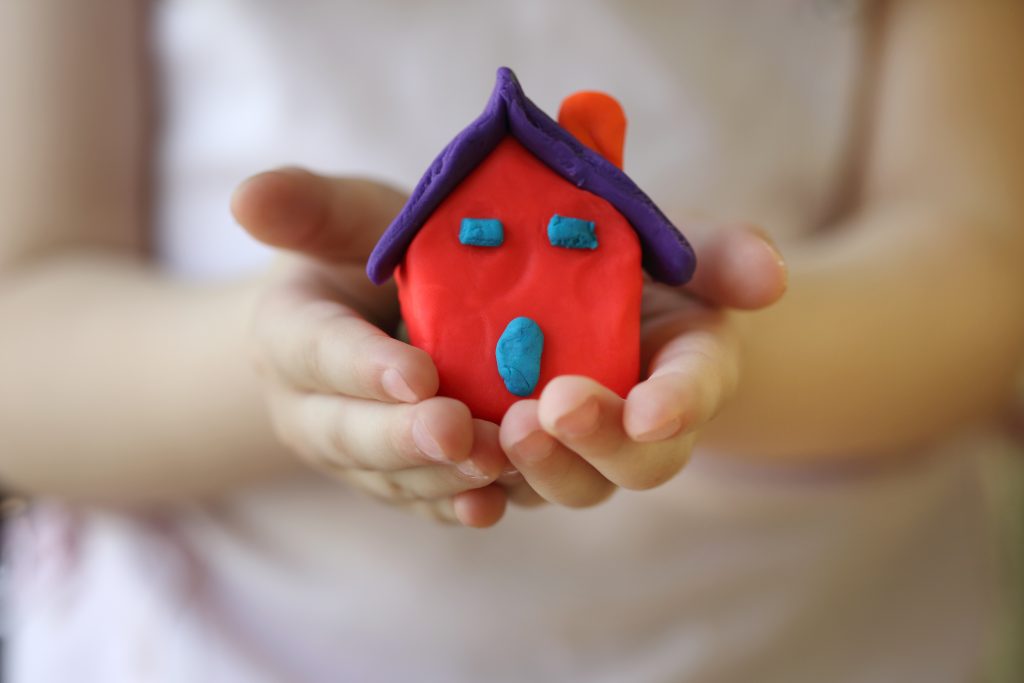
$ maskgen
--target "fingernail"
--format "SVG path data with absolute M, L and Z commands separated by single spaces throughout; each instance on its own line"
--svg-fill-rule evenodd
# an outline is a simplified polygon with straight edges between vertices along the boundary
M 381 383 L 383 388 L 388 395 L 397 400 L 403 402 L 414 403 L 418 401 L 418 397 L 398 370 L 394 368 L 386 368 L 381 377 Z
M 673 436 L 677 434 L 682 426 L 682 422 L 680 418 L 676 417 L 669 420 L 658 426 L 648 430 L 634 437 L 634 441 L 643 442 L 659 441 Z
M 524 478 L 517 468 L 511 465 L 507 465 L 502 471 L 497 481 L 508 484 L 521 482 Z
M 786 262 L 777 245 L 770 235 L 765 230 L 761 229 L 759 232 L 764 239 L 764 243 L 779 266 L 784 270 L 787 268 Z
M 426 426 L 421 420 L 417 420 L 413 423 L 412 430 L 412 434 L 413 440 L 418 449 L 427 457 L 434 461 L 447 463 L 449 461 L 442 448 Z
M 580 405 L 560 418 L 555 423 L 555 427 L 558 432 L 570 437 L 581 437 L 589 435 L 596 430 L 598 424 L 599 406 L 596 398 L 591 396 Z
M 550 455 L 554 448 L 554 440 L 547 434 L 541 431 L 535 431 L 512 446 L 511 449 L 516 458 L 526 462 L 538 462 Z
M 487 479 L 488 477 L 478 465 L 470 458 L 456 465 L 456 469 L 464 476 L 473 479 Z

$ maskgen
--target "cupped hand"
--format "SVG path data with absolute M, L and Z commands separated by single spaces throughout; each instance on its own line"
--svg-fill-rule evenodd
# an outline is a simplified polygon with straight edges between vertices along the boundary
M 493 526 L 502 516 L 506 505 L 506 490 L 493 483 L 509 464 L 500 447 L 497 425 L 472 418 L 464 403 L 437 396 L 438 374 L 427 353 L 390 337 L 400 315 L 393 285 L 374 287 L 365 276 L 364 263 L 381 233 L 406 200 L 402 193 L 372 181 L 328 178 L 297 169 L 285 169 L 256 175 L 239 186 L 231 201 L 235 218 L 253 237 L 284 252 L 270 275 L 254 321 L 254 362 L 262 381 L 272 423 L 280 441 L 310 466 L 374 496 L 432 518 L 477 527 Z
M 746 225 L 719 225 L 689 230 L 699 265 L 692 281 L 680 289 L 651 283 L 645 287 L 642 317 L 642 365 L 648 372 L 646 379 L 634 387 L 625 399 L 587 377 L 565 375 L 549 382 L 538 399 L 514 403 L 501 421 L 500 443 L 519 474 L 501 478 L 512 501 L 525 505 L 549 502 L 571 507 L 588 507 L 606 500 L 616 489 L 647 490 L 671 480 L 687 462 L 701 427 L 710 421 L 735 392 L 740 376 L 740 341 L 730 309 L 752 310 L 768 306 L 784 294 L 786 283 L 786 269 L 778 252 L 762 230 Z

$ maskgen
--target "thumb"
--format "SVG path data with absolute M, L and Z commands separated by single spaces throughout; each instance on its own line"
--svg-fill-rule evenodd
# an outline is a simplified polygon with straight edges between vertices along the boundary
M 697 268 L 692 279 L 684 288 L 713 305 L 750 310 L 765 307 L 777 301 L 786 290 L 788 275 L 785 263 L 777 248 L 762 228 L 746 224 L 720 224 L 700 226 L 687 232 L 697 256 Z
M 406 201 L 406 195 L 388 185 L 364 179 L 328 177 L 297 168 L 286 168 L 257 174 L 242 182 L 232 194 L 231 210 L 236 220 L 252 237 L 265 244 L 333 263 L 350 262 L 365 262 L 384 230 Z

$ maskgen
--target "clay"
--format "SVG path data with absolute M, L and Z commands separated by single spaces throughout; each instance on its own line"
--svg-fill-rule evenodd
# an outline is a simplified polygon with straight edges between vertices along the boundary
M 495 247 L 500 246 L 504 240 L 503 227 L 500 220 L 494 219 L 462 218 L 459 234 L 459 242 L 464 245 L 472 246 Z
M 595 250 L 598 246 L 598 241 L 596 237 L 594 222 L 554 214 L 548 224 L 547 231 L 550 244 L 554 246 L 566 248 Z
M 366 270 L 371 280 L 380 284 L 394 273 L 410 343 L 430 353 L 440 378 L 439 394 L 464 401 L 476 417 L 499 422 L 510 405 L 523 398 L 536 398 L 551 379 L 562 374 L 586 375 L 623 396 L 640 380 L 640 311 L 644 268 L 654 279 L 674 285 L 686 282 L 696 266 L 691 246 L 646 195 L 620 169 L 584 144 L 527 100 L 511 71 L 502 68 L 484 113 L 452 141 L 428 169 L 405 206 L 376 246 Z M 591 144 L 621 161 L 625 120 L 618 105 L 607 95 L 592 93 L 573 103 L 571 127 Z M 595 130 L 588 133 L 587 101 L 595 106 Z
M 535 321 L 525 317 L 517 317 L 511 321 L 499 338 L 496 347 L 495 354 L 498 371 L 504 382 L 506 388 L 511 394 L 521 397 L 529 396 L 535 389 L 539 379 L 544 337 L 543 333 Z

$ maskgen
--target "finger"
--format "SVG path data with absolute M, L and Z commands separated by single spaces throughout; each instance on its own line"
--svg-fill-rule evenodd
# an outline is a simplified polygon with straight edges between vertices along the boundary
M 279 438 L 313 465 L 327 471 L 337 471 L 350 469 L 391 471 L 432 464 L 460 463 L 470 456 L 474 438 L 474 425 L 467 406 L 453 399 L 438 396 L 416 404 L 391 404 L 315 394 L 286 393 L 274 397 L 271 412 Z
M 369 256 L 383 231 L 405 203 L 406 195 L 384 184 L 363 179 L 327 177 L 296 168 L 285 168 L 258 174 L 241 183 L 231 197 L 231 208 L 236 220 L 256 239 L 266 244 L 333 262 L 362 262 Z
M 688 232 L 697 257 L 697 266 L 693 277 L 685 288 L 704 300 L 720 306 L 748 310 L 761 308 L 772 304 L 782 296 L 787 286 L 787 270 L 782 256 L 766 232 L 758 227 L 740 224 L 723 226 Z
M 607 499 L 614 490 L 614 485 L 591 465 L 550 435 L 545 432 L 538 418 L 538 400 L 524 400 L 513 404 L 506 413 L 501 426 L 501 442 L 510 460 L 517 468 L 531 488 L 542 498 L 550 502 L 570 507 L 585 507 L 595 505 Z
M 507 507 L 507 497 L 505 491 L 496 483 L 483 488 L 457 494 L 452 500 L 452 509 L 456 518 L 462 525 L 473 528 L 487 528 L 496 524 L 503 516 Z
M 429 501 L 415 501 L 404 505 L 405 509 L 412 512 L 420 517 L 447 525 L 455 526 L 461 524 L 455 512 L 453 497 Z
M 460 525 L 475 528 L 485 528 L 495 525 L 503 516 L 507 506 L 507 500 L 504 490 L 495 484 L 486 487 L 458 494 L 452 497 L 429 501 L 419 501 L 407 504 L 407 508 L 419 516 L 450 525 Z
M 524 481 L 511 484 L 500 484 L 505 490 L 509 502 L 520 507 L 531 508 L 547 504 L 548 501 L 538 494 L 527 482 Z
M 496 481 L 506 492 L 509 502 L 522 507 L 537 507 L 548 502 L 534 490 L 525 479 L 521 472 L 510 462 Z
M 392 338 L 347 307 L 326 297 L 331 295 L 314 282 L 296 280 L 279 287 L 266 297 L 256 315 L 256 337 L 261 347 L 261 358 L 267 360 L 284 380 L 294 387 L 322 393 L 332 393 L 387 402 L 414 402 L 433 396 L 438 388 L 437 371 L 428 353 Z
M 650 442 L 667 439 L 678 433 L 690 432 L 711 420 L 735 391 L 739 373 L 739 357 L 738 344 L 732 329 L 720 314 L 703 315 L 688 318 L 685 332 L 679 333 L 664 344 L 652 361 L 650 377 L 630 390 L 625 404 L 623 422 L 627 434 L 633 441 Z
M 499 444 L 497 425 L 481 420 L 473 420 L 474 438 L 472 450 L 467 459 L 455 465 L 432 465 L 393 471 L 349 470 L 343 475 L 346 481 L 380 498 L 392 501 L 432 500 L 452 496 L 465 491 L 481 488 L 494 482 L 500 475 L 507 464 L 507 460 Z
M 624 400 L 613 392 L 587 377 L 563 376 L 552 379 L 542 392 L 537 411 L 539 421 L 544 430 L 580 456 L 609 481 L 623 488 L 637 490 L 651 489 L 667 481 L 677 473 L 687 461 L 692 440 L 682 433 L 669 438 L 648 443 L 636 443 L 629 438 L 623 427 Z

